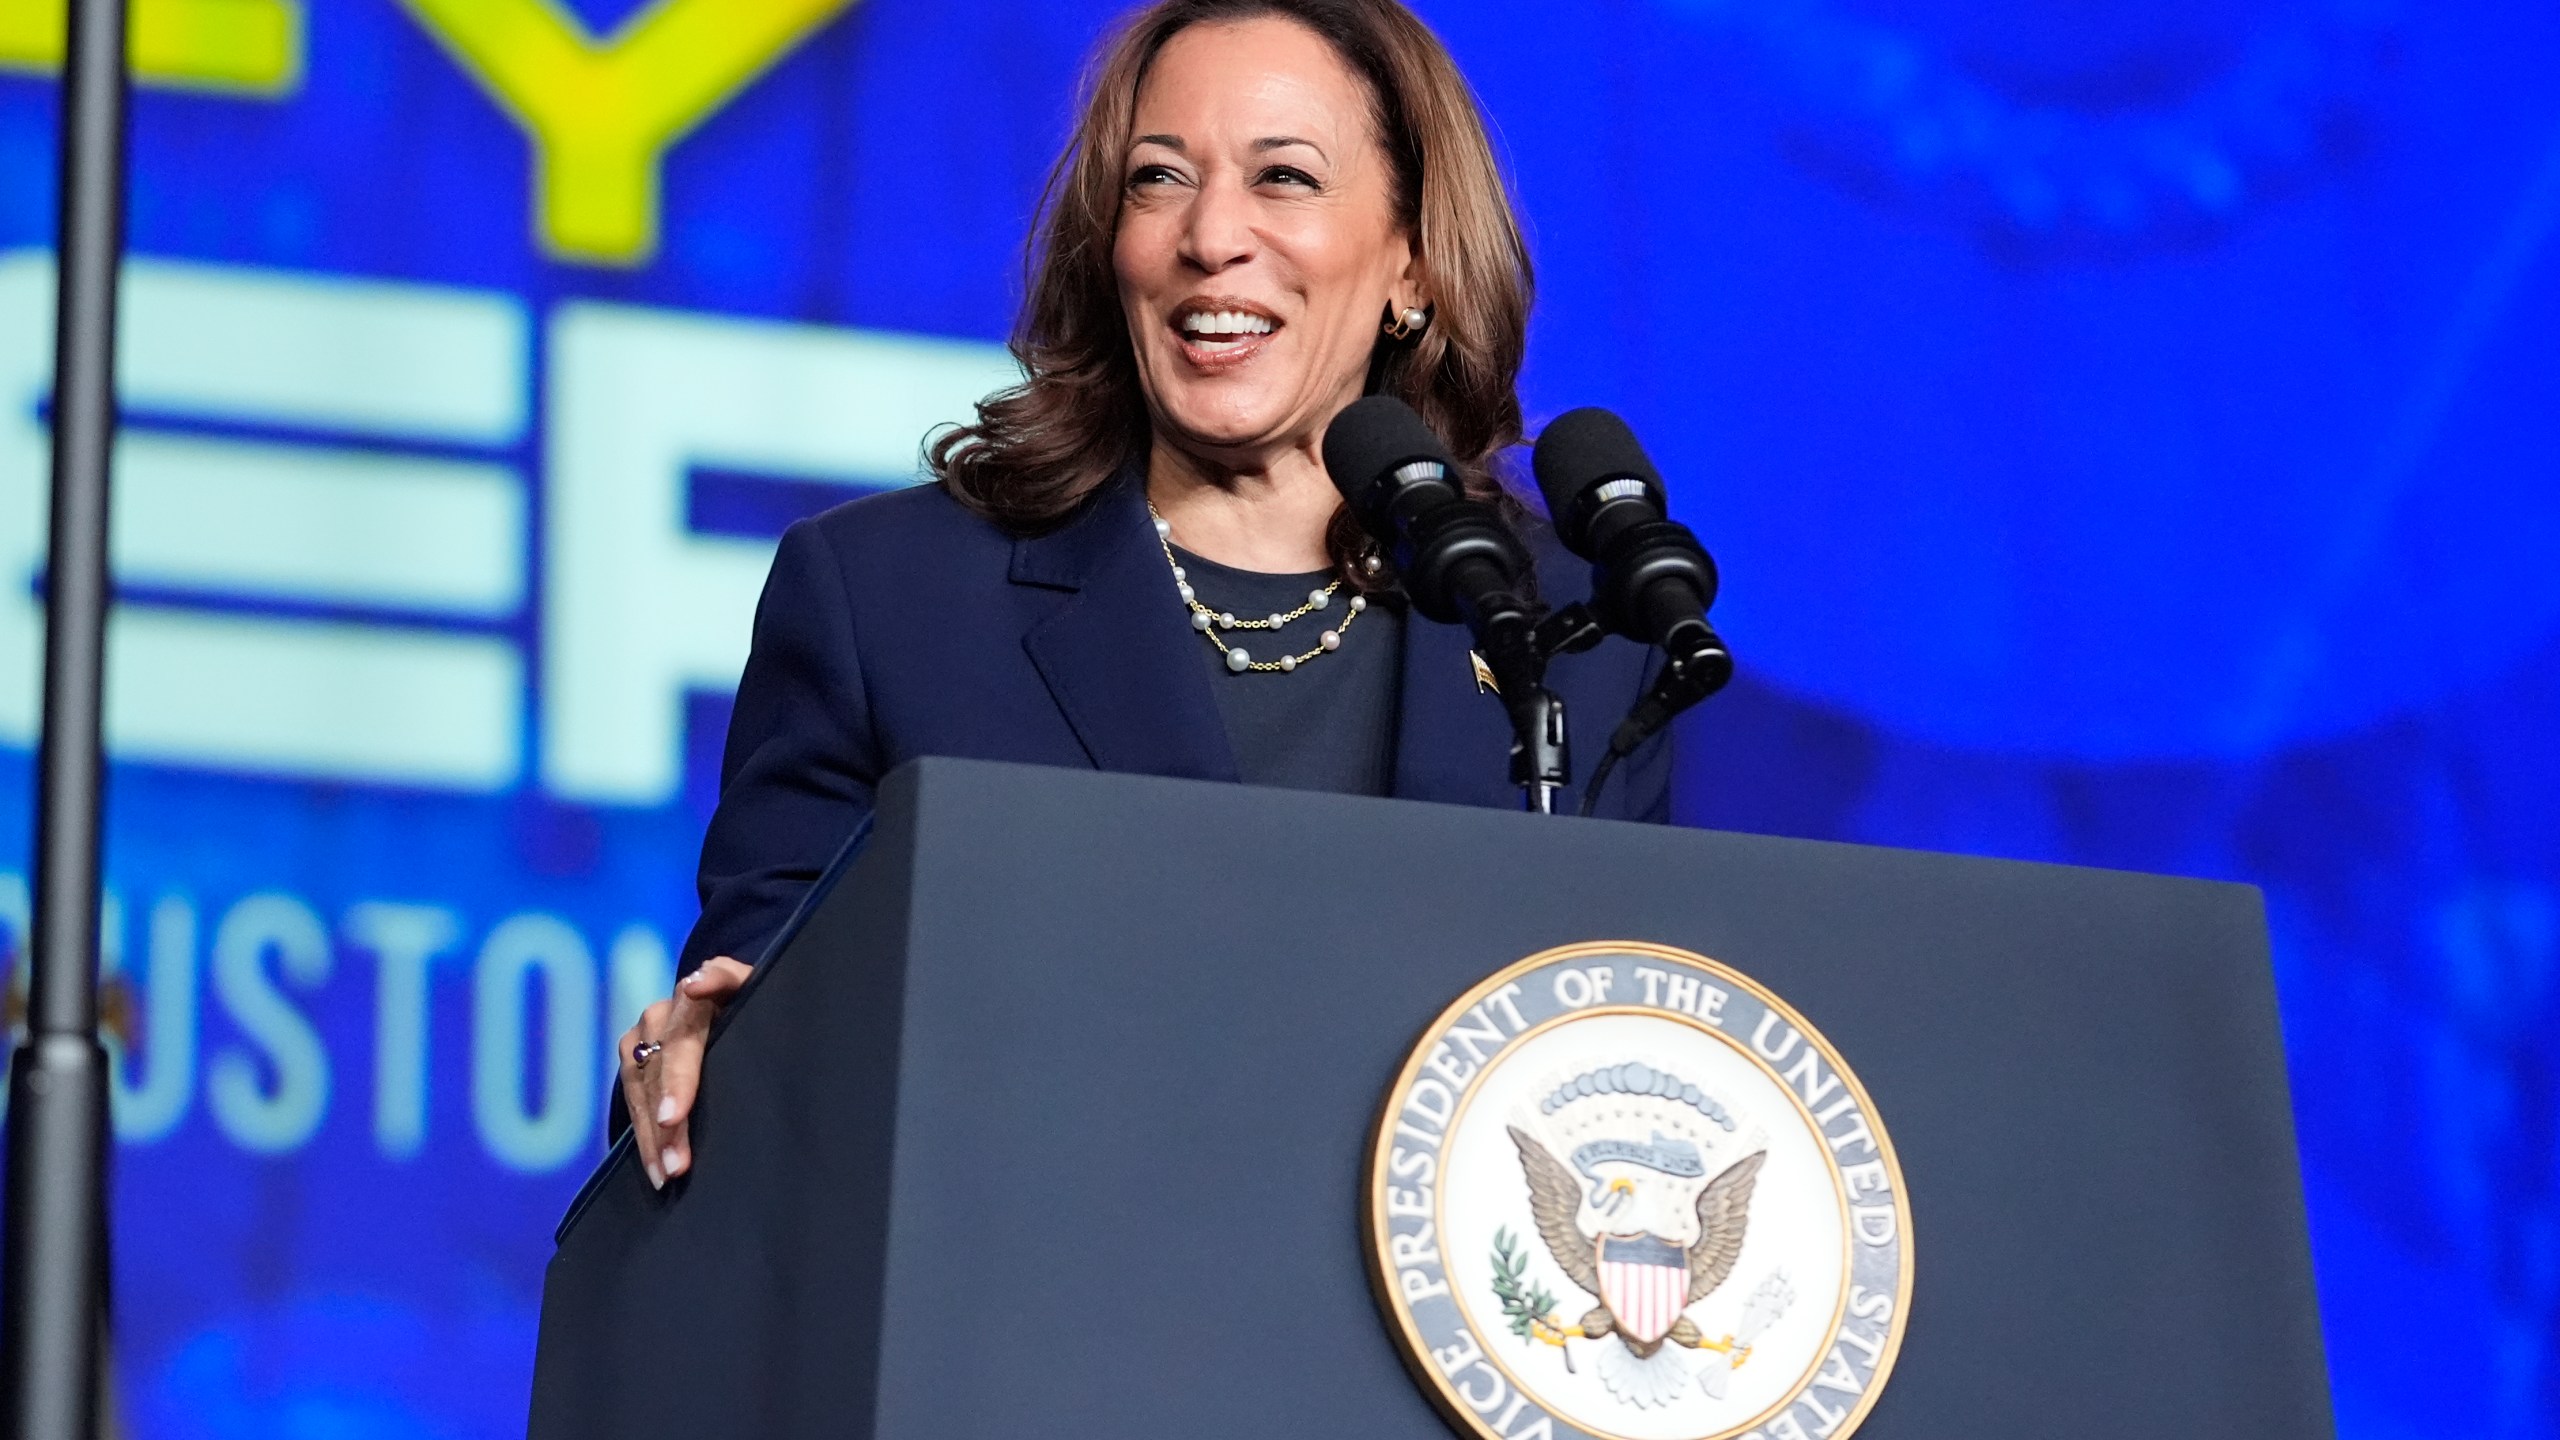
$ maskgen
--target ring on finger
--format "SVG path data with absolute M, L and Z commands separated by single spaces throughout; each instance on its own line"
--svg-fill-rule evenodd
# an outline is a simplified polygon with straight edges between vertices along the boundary
M 664 1048 L 661 1042 L 653 1040 L 642 1040 L 632 1047 L 631 1057 L 635 1067 L 644 1067 Z

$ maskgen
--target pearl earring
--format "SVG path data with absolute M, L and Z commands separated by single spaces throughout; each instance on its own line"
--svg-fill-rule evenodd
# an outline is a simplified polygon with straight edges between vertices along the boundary
M 1386 308 L 1385 318 L 1382 322 L 1382 331 L 1389 339 L 1401 343 L 1411 343 L 1429 326 L 1434 312 L 1428 307 L 1407 307 L 1400 314 L 1391 302 Z

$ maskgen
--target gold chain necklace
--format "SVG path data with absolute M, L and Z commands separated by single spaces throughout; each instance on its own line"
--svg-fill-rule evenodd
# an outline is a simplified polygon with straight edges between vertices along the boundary
M 1213 609 L 1198 598 L 1170 544 L 1170 525 L 1150 503 L 1148 508 L 1162 551 L 1177 585 L 1177 594 L 1191 613 L 1192 629 L 1222 654 L 1230 672 L 1288 672 L 1340 647 L 1343 634 L 1367 607 L 1365 596 L 1350 596 L 1342 624 L 1322 631 L 1315 646 L 1299 654 L 1285 654 L 1274 660 L 1255 661 L 1240 644 L 1231 644 L 1224 633 L 1249 630 L 1276 631 L 1310 614 L 1327 608 L 1343 584 L 1338 576 L 1323 587 L 1310 591 L 1305 601 L 1292 610 L 1258 619 L 1241 619 L 1229 612 Z

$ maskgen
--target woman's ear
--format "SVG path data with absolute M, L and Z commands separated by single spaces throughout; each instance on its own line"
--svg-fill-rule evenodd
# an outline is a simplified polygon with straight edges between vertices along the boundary
M 1396 279 L 1397 304 L 1401 307 L 1418 308 L 1431 308 L 1433 303 L 1430 291 L 1429 277 L 1418 250 L 1407 235 L 1405 242 L 1405 259 Z

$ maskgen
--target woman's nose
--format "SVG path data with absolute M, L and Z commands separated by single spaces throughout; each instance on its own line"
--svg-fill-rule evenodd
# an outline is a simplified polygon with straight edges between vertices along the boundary
M 1251 227 L 1251 199 L 1240 187 L 1212 183 L 1202 186 L 1193 201 L 1181 237 L 1182 258 L 1203 273 L 1215 273 L 1253 258 L 1257 244 Z

